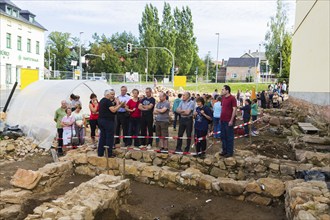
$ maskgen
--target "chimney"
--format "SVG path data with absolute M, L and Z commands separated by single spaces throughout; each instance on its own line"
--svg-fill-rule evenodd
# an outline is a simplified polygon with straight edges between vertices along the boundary
M 250 48 L 248 53 L 251 54 L 251 51 Z

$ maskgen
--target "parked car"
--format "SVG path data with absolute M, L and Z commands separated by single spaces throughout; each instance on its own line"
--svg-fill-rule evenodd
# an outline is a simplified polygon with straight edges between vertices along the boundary
M 95 81 L 99 80 L 102 81 L 107 82 L 107 79 L 105 77 L 101 76 L 97 76 L 93 77 L 89 77 L 90 80 Z

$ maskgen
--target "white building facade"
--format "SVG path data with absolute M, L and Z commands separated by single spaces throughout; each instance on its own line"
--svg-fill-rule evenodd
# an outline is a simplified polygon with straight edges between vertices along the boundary
M 296 5 L 295 25 L 292 42 L 292 48 L 290 72 L 289 95 L 312 103 L 324 106 L 330 106 L 330 22 L 330 1 L 314 0 L 307 1 L 301 0 L 297 0 Z
M 10 1 L 6 0 L 0 0 L 0 87 L 2 88 L 10 86 L 17 81 L 20 85 L 20 68 L 39 69 L 39 79 L 43 79 L 44 75 L 44 47 L 45 43 L 44 36 L 46 29 L 35 20 L 35 15 L 26 10 L 22 10 Z

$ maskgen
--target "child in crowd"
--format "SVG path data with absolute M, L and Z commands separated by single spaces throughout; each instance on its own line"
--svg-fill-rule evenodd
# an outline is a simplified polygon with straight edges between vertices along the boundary
M 258 114 L 258 108 L 257 99 L 254 99 L 252 102 L 251 110 L 252 120 L 253 122 L 257 120 Z M 252 134 L 250 135 L 255 136 L 257 136 L 258 133 L 255 125 L 253 123 L 252 125 Z
M 251 101 L 250 99 L 246 99 L 245 102 L 245 106 L 241 107 L 240 106 L 240 110 L 244 111 L 243 116 L 243 122 L 246 123 L 250 121 L 251 115 Z M 249 125 L 245 125 L 244 127 L 244 131 L 245 135 L 249 135 Z
M 214 103 L 213 108 L 213 126 L 214 138 L 220 138 L 220 133 L 221 129 L 220 118 L 222 106 L 221 105 L 221 96 L 217 96 L 216 99 L 217 101 Z

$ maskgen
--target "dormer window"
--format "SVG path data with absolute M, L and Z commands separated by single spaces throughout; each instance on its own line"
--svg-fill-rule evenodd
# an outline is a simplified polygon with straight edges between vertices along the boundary
M 18 17 L 18 11 L 17 10 L 13 10 L 13 14 L 11 14 L 15 17 Z
M 12 15 L 12 8 L 8 6 L 6 6 L 6 13 L 10 15 Z
M 29 20 L 32 24 L 34 21 L 34 17 L 33 16 L 29 16 Z

